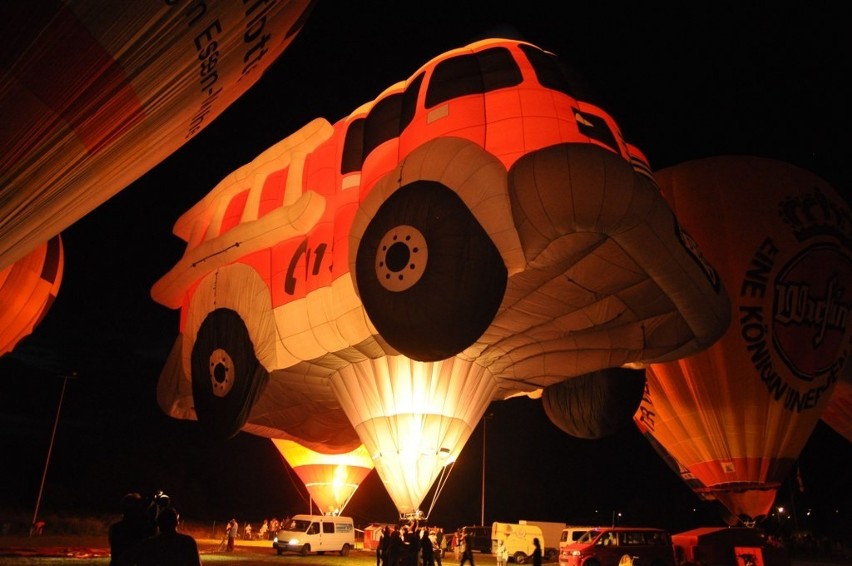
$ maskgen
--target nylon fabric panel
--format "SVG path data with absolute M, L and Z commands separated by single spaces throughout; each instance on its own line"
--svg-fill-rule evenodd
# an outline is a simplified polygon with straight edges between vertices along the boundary
M 0 55 L 0 121 L 5 125 L 0 140 L 0 269 L 7 267 L 90 212 L 166 158 L 203 129 L 252 86 L 292 41 L 313 1 L 309 0 L 281 0 L 263 5 L 236 3 L 135 2 L 116 3 L 105 0 L 85 0 L 71 3 L 53 2 L 19 8 L 12 3 L 2 6 L 2 36 L 8 39 Z
M 852 443 L 852 372 L 846 371 L 844 377 L 837 384 L 832 395 L 830 402 L 822 414 L 821 419 L 834 430 L 848 441 Z
M 18 343 L 33 332 L 49 310 L 60 289 L 64 268 L 64 250 L 59 236 L 55 236 L 16 262 L 0 271 L 0 356 L 12 351 Z
M 544 388 L 541 399 L 544 411 L 553 424 L 571 436 L 588 439 L 599 439 L 613 434 L 621 428 L 632 425 L 632 419 L 641 401 L 645 386 L 644 371 L 621 368 L 612 368 L 564 380 L 559 383 Z

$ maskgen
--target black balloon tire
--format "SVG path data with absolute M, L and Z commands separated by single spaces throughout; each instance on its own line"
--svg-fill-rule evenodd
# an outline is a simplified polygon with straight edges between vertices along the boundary
M 249 333 L 243 320 L 235 310 L 221 308 L 208 313 L 198 330 L 191 354 L 193 400 L 198 421 L 205 434 L 215 440 L 226 440 L 236 435 L 246 422 L 251 409 L 268 382 L 269 374 L 257 359 Z M 233 384 L 227 394 L 222 397 L 215 395 L 210 380 L 210 356 L 218 349 L 222 349 L 230 356 L 234 370 Z
M 507 281 L 507 271 L 501 255 L 491 239 L 462 200 L 453 190 L 439 182 L 419 180 L 399 188 L 380 206 L 364 232 L 357 253 L 355 274 L 360 297 L 371 320 L 385 341 L 398 351 L 415 360 L 427 362 L 449 358 L 473 344 L 490 325 L 502 301 Z M 379 273 L 377 259 L 382 260 L 380 246 L 387 235 L 401 226 L 410 226 L 423 236 L 428 247 L 428 258 L 413 285 L 401 291 L 391 291 L 380 281 L 380 276 L 387 277 L 389 269 Z

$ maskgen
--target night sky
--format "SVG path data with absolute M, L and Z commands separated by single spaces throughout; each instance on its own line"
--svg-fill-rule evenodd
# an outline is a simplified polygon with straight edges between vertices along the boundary
M 439 53 L 486 36 L 511 34 L 556 53 L 586 79 L 629 140 L 645 152 L 654 170 L 713 155 L 748 154 L 786 161 L 820 175 L 847 197 L 852 183 L 848 162 L 850 43 L 845 16 L 796 6 L 773 9 L 724 9 L 719 3 L 675 4 L 689 11 L 645 11 L 613 2 L 525 2 L 499 7 L 493 2 L 338 2 L 319 0 L 298 37 L 253 89 L 178 152 L 65 232 L 65 276 L 56 303 L 36 332 L 0 361 L 0 445 L 5 459 L 0 480 L 0 506 L 33 513 L 63 380 L 59 375 L 78 374 L 68 382 L 41 506 L 44 513 L 71 509 L 94 513 L 117 513 L 120 498 L 126 491 L 167 492 L 185 518 L 225 522 L 232 516 L 251 522 L 308 510 L 304 490 L 268 440 L 243 433 L 221 445 L 204 439 L 194 422 L 171 420 L 158 409 L 155 384 L 178 330 L 178 314 L 152 301 L 149 288 L 181 257 L 184 243 L 170 233 L 175 220 L 233 170 L 318 116 L 335 122 Z M 572 439 L 549 422 L 537 400 L 517 399 L 491 404 L 485 447 L 485 523 L 523 519 L 608 524 L 616 511 L 625 523 L 665 526 L 675 531 L 721 522 L 717 510 L 699 501 L 633 428 L 598 441 Z M 805 492 L 784 484 L 777 502 L 796 507 L 800 520 L 818 528 L 849 522 L 852 509 L 848 472 L 837 465 L 852 458 L 852 445 L 821 422 L 799 460 Z M 432 511 L 429 521 L 451 528 L 480 522 L 483 448 L 482 423 L 469 441 Z M 360 523 L 395 520 L 397 512 L 373 471 L 345 510 Z

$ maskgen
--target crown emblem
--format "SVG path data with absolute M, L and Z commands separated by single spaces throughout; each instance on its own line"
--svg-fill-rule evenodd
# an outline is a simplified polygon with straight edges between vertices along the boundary
M 852 242 L 852 218 L 846 208 L 833 202 L 815 186 L 813 193 L 796 195 L 788 197 L 779 203 L 779 215 L 784 222 L 792 228 L 794 236 L 800 242 L 819 235 L 832 236 L 837 238 L 848 248 Z

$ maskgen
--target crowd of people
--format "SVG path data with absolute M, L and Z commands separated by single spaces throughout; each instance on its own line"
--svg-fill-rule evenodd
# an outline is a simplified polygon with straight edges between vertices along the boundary
M 270 519 L 264 518 L 260 526 L 256 528 L 249 522 L 244 525 L 242 533 L 239 532 L 239 525 L 235 518 L 230 520 L 226 527 L 226 538 L 230 540 L 237 538 L 241 538 L 245 540 L 272 540 L 278 531 L 289 519 L 285 518 L 280 521 L 274 517 Z
M 442 559 L 447 552 L 454 552 L 455 560 L 459 562 L 459 566 L 475 566 L 473 535 L 460 529 L 446 536 L 442 528 L 437 527 L 419 526 L 414 522 L 406 525 L 394 526 L 388 525 L 383 528 L 377 538 L 376 551 L 376 566 L 442 566 Z M 503 546 L 502 552 L 497 552 L 498 564 L 502 556 L 502 566 L 508 562 L 508 555 Z

